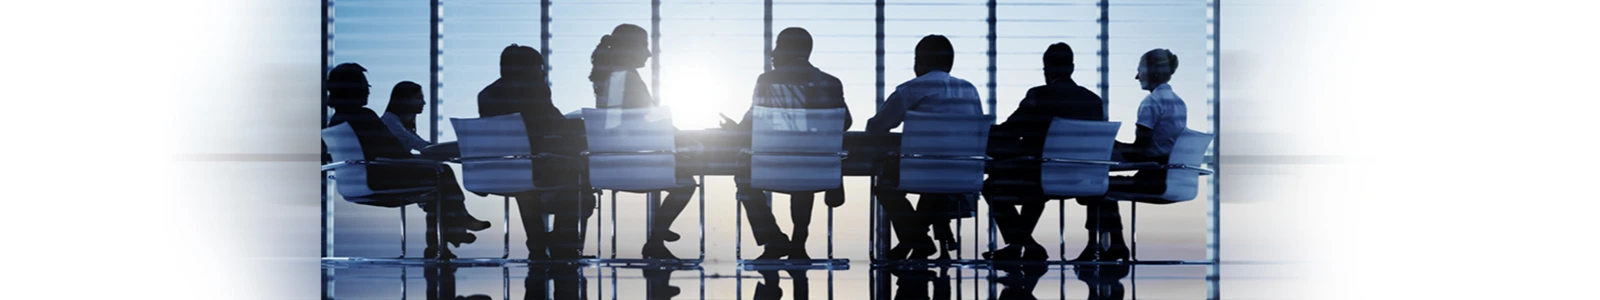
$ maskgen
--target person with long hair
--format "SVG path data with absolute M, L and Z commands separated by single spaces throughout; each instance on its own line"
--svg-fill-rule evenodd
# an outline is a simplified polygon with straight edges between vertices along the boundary
M 591 55 L 592 68 L 590 77 L 596 98 L 596 108 L 649 108 L 657 105 L 636 69 L 643 67 L 651 56 L 646 31 L 637 25 L 622 24 L 615 27 L 611 34 L 603 36 Z M 694 180 L 690 173 L 680 171 L 677 175 L 677 182 L 681 187 L 668 190 L 661 204 L 654 211 L 653 222 L 649 225 L 650 231 L 641 251 L 644 258 L 663 259 L 679 259 L 665 246 L 664 242 L 680 240 L 680 235 L 670 230 L 670 226 L 686 207 L 696 188 Z M 698 143 L 691 140 L 675 139 L 679 148 L 698 148 Z

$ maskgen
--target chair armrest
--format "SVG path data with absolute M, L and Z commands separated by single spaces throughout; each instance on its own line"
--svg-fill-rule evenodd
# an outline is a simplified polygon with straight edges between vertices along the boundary
M 899 154 L 898 157 L 903 158 L 919 158 L 941 160 L 973 160 L 988 161 L 993 160 L 991 157 L 984 155 L 958 156 L 946 155 L 935 155 L 913 154 Z
M 596 156 L 621 155 L 636 155 L 659 154 L 674 154 L 678 152 L 674 150 L 640 150 L 636 151 L 610 151 L 604 152 L 584 151 L 579 154 L 583 157 Z M 557 154 L 549 154 L 553 156 Z
M 1113 167 L 1122 165 L 1122 163 L 1106 160 L 1087 160 L 1079 159 L 1057 158 L 1042 158 L 1040 162 L 1049 163 L 1080 164 L 1081 165 L 1098 165 L 1113 166 Z
M 1111 168 L 1112 171 L 1132 171 L 1137 170 L 1158 169 L 1162 166 L 1160 164 L 1153 162 L 1126 162 L 1114 165 Z
M 321 171 L 332 171 L 338 168 L 349 165 L 355 164 L 364 163 L 363 161 L 338 161 L 330 163 L 321 165 Z

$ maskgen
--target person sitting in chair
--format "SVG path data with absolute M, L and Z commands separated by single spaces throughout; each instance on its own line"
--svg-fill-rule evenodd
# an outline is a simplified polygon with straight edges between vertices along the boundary
M 792 27 L 781 31 L 777 37 L 771 57 L 773 69 L 758 76 L 751 106 L 740 123 L 723 123 L 723 127 L 729 129 L 751 131 L 755 107 L 802 109 L 845 109 L 844 129 L 850 127 L 852 122 L 844 99 L 841 80 L 818 69 L 809 62 L 813 41 L 809 32 L 802 28 Z M 744 186 L 739 186 L 735 196 L 742 202 L 748 214 L 752 229 L 758 245 L 765 245 L 765 252 L 757 259 L 777 259 L 785 256 L 797 260 L 811 259 L 805 249 L 815 198 L 814 193 L 798 193 L 790 195 L 791 217 L 794 227 L 792 236 L 786 236 L 782 233 L 768 204 L 764 192 Z M 838 207 L 844 203 L 843 187 L 824 192 L 825 204 L 831 207 Z
M 967 81 L 950 75 L 954 59 L 954 51 L 949 39 L 941 35 L 929 35 L 922 38 L 915 48 L 914 71 L 918 76 L 897 86 L 879 107 L 876 115 L 868 120 L 866 132 L 881 134 L 899 126 L 904 120 L 907 111 L 954 114 L 983 114 L 981 101 L 976 87 Z M 911 258 L 926 259 L 938 251 L 932 239 L 927 234 L 930 224 L 925 217 L 935 215 L 947 215 L 958 195 L 924 195 L 914 210 L 906 196 L 908 193 L 892 188 L 898 184 L 889 184 L 879 190 L 875 191 L 896 235 L 901 242 L 890 250 L 885 259 L 894 260 Z M 882 169 L 879 182 L 897 182 L 899 177 L 898 161 L 891 159 Z M 953 246 L 944 251 L 954 251 Z
M 1054 118 L 1094 121 L 1106 121 L 1104 100 L 1093 92 L 1075 82 L 1071 77 L 1074 70 L 1073 51 L 1067 43 L 1054 43 L 1047 48 L 1043 56 L 1043 73 L 1046 84 L 1029 89 L 1016 110 L 1006 120 L 991 131 L 995 145 L 990 148 L 990 155 L 998 161 L 1016 157 L 1042 157 L 1045 139 Z M 1006 260 L 1048 260 L 1047 250 L 1032 238 L 1032 232 L 1041 218 L 1047 200 L 1040 185 L 1040 167 L 1035 163 L 998 164 L 985 183 L 985 199 L 989 201 L 990 213 L 994 218 L 1007 245 L 993 253 L 983 253 L 984 258 Z M 1002 198 L 1011 198 L 1017 201 L 996 201 Z M 1021 208 L 1020 213 L 1014 208 L 1018 204 Z M 1023 183 L 1010 186 L 1009 182 Z
M 1173 92 L 1169 83 L 1178 65 L 1178 57 L 1166 49 L 1153 49 L 1143 54 L 1139 62 L 1136 77 L 1142 89 L 1150 92 L 1140 103 L 1137 114 L 1135 141 L 1131 144 L 1118 142 L 1115 146 L 1114 159 L 1125 162 L 1154 162 L 1163 164 L 1167 162 L 1177 138 L 1186 128 L 1187 108 L 1183 100 Z M 1130 258 L 1130 252 L 1123 236 L 1118 203 L 1101 199 L 1080 198 L 1079 202 L 1088 210 L 1086 224 L 1090 232 L 1090 240 L 1077 260 L 1101 260 L 1105 261 L 1126 260 Z M 1109 191 L 1151 194 L 1162 194 L 1165 190 L 1166 171 L 1161 169 L 1140 170 L 1133 176 L 1115 176 L 1111 178 Z
M 368 169 L 368 184 L 375 190 L 410 188 L 429 186 L 436 188 L 430 193 L 441 193 L 443 203 L 417 203 L 426 214 L 427 226 L 425 257 L 439 259 L 450 259 L 455 257 L 442 243 L 461 244 L 470 244 L 477 238 L 466 230 L 478 231 L 487 228 L 488 224 L 471 216 L 464 206 L 464 195 L 450 168 L 442 168 L 442 174 L 436 174 L 435 168 L 386 165 L 370 165 Z M 327 76 L 327 105 L 334 110 L 325 128 L 347 123 L 354 130 L 366 160 L 390 159 L 403 160 L 416 158 L 391 132 L 378 115 L 366 107 L 370 86 L 364 74 L 366 69 L 356 63 L 345 63 L 334 67 Z M 445 228 L 444 241 L 438 241 L 437 227 Z M 431 200 L 441 197 L 422 197 Z M 442 207 L 442 211 L 437 211 L 436 206 Z

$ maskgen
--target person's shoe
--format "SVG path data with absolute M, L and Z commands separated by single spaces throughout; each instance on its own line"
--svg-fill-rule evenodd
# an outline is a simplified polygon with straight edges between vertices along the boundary
M 455 297 L 455 299 L 460 300 L 492 300 L 493 298 L 487 295 L 477 294 L 479 295 L 463 296 L 459 296 Z
M 1127 246 L 1120 244 L 1113 244 L 1107 249 L 1100 252 L 1096 261 L 1125 261 L 1131 259 L 1130 250 Z
M 1048 261 L 1048 254 L 1046 249 L 1040 245 L 1034 244 L 1025 245 L 1020 259 L 1028 261 Z
M 449 223 L 464 229 L 475 232 L 484 230 L 492 226 L 491 222 L 476 219 L 469 216 L 453 218 L 449 222 Z
M 1098 259 L 1099 253 L 1096 246 L 1093 244 L 1086 245 L 1078 256 L 1070 261 L 1075 262 L 1086 262 L 1095 261 Z
M 447 232 L 445 235 L 446 242 L 450 244 L 455 247 L 459 247 L 463 244 L 470 244 L 476 242 L 476 237 L 474 234 L 466 232 Z
M 958 242 L 952 239 L 938 239 L 939 245 L 939 260 L 950 260 L 950 256 L 949 252 L 958 250 L 960 246 Z
M 652 243 L 646 243 L 641 250 L 642 257 L 646 259 L 654 259 L 675 260 L 680 259 L 672 254 L 668 248 L 662 242 L 654 242 Z
M 576 249 L 560 247 L 553 247 L 549 249 L 550 257 L 551 259 L 560 260 L 571 260 L 583 258 L 580 250 Z
M 1009 245 L 1000 249 L 989 252 L 984 252 L 982 255 L 983 258 L 991 260 L 1013 260 L 1022 258 L 1023 247 L 1019 245 Z
M 807 253 L 805 248 L 802 246 L 798 246 L 790 249 L 787 257 L 791 260 L 810 260 L 811 258 Z
M 789 255 L 786 243 L 773 242 L 766 245 L 763 254 L 757 257 L 757 259 L 768 260 L 774 260 L 782 258 Z
M 670 230 L 657 230 L 651 233 L 654 237 L 667 242 L 673 242 L 678 241 L 681 237 L 680 235 Z
M 911 245 L 912 246 L 912 250 L 907 257 L 907 259 L 922 260 L 927 260 L 939 251 L 932 241 L 922 241 Z

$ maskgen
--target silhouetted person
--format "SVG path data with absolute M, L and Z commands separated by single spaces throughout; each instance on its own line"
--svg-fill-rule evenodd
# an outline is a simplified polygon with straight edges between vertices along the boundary
M 612 34 L 604 36 L 592 54 L 591 60 L 593 65 L 590 77 L 596 96 L 596 108 L 645 108 L 657 106 L 637 71 L 651 57 L 646 32 L 641 27 L 631 24 L 621 24 L 614 28 Z M 641 252 L 645 258 L 666 259 L 679 259 L 663 244 L 668 241 L 677 241 L 681 236 L 670 230 L 670 226 L 686 207 L 695 189 L 694 172 L 686 170 L 687 160 L 678 162 L 677 183 L 683 187 L 668 190 L 660 206 L 655 209 L 650 231 Z M 675 141 L 679 149 L 699 149 L 698 142 L 677 137 Z
M 478 95 L 478 109 L 481 118 L 519 113 L 523 117 L 533 153 L 552 153 L 577 155 L 567 144 L 576 143 L 562 138 L 547 138 L 561 133 L 559 126 L 564 117 L 551 101 L 551 92 L 547 83 L 544 57 L 536 50 L 527 46 L 513 44 L 506 47 L 501 53 L 499 78 L 484 88 Z M 532 192 L 515 196 L 527 238 L 526 244 L 529 250 L 529 259 L 544 259 L 548 258 L 569 259 L 579 258 L 583 240 L 579 228 L 595 209 L 596 201 L 592 194 L 574 190 L 548 192 Z M 577 167 L 557 164 L 551 161 L 541 161 L 534 169 L 535 186 L 577 185 L 578 179 L 571 175 Z M 555 215 L 555 227 L 551 230 L 546 230 L 545 215 Z
M 1141 102 L 1137 113 L 1136 138 L 1132 144 L 1116 143 L 1115 159 L 1128 162 L 1146 162 L 1167 163 L 1177 137 L 1186 129 L 1187 109 L 1183 100 L 1176 95 L 1168 84 L 1178 65 L 1178 58 L 1166 49 L 1154 49 L 1141 56 L 1136 77 L 1142 89 L 1151 91 Z M 1127 260 L 1131 254 L 1123 236 L 1118 203 L 1090 198 L 1079 198 L 1079 203 L 1087 206 L 1086 227 L 1090 232 L 1090 240 L 1084 255 L 1093 252 L 1097 260 Z M 1162 194 L 1165 190 L 1166 170 L 1140 170 L 1133 176 L 1112 176 L 1109 189 L 1113 191 L 1152 194 Z
M 1098 95 L 1077 83 L 1071 78 L 1074 68 L 1072 48 L 1064 43 L 1055 43 L 1048 47 L 1043 56 L 1043 71 L 1046 84 L 1029 89 L 1016 110 L 1006 120 L 992 130 L 990 156 L 999 161 L 1020 157 L 1042 157 L 1045 137 L 1054 118 L 1060 118 L 1093 121 L 1106 121 L 1104 102 Z M 1048 260 L 1046 250 L 1031 235 L 1042 215 L 1046 201 L 1040 183 L 1040 168 L 1036 162 L 996 164 L 985 183 L 985 193 L 989 194 L 990 214 L 994 217 L 1007 246 L 992 253 L 984 253 L 986 258 L 1008 260 L 1022 259 L 1035 260 Z M 1021 202 L 995 201 L 1002 194 Z M 1014 207 L 1020 204 L 1020 214 Z
M 390 100 L 381 118 L 392 134 L 409 150 L 415 150 L 419 151 L 433 144 L 416 134 L 416 117 L 424 111 L 425 102 L 420 85 L 410 81 L 402 81 L 394 86 L 390 95 Z
M 1129 275 L 1132 266 L 1128 265 L 1077 265 L 1072 268 L 1076 277 L 1088 286 L 1088 300 L 1120 300 L 1125 299 L 1125 287 L 1120 281 Z
M 445 231 L 445 242 L 459 245 L 474 242 L 476 236 L 466 231 L 468 227 L 476 228 L 478 221 L 467 212 L 463 202 L 465 198 L 450 168 L 442 168 L 442 174 L 437 174 L 434 167 L 420 166 L 368 165 L 368 186 L 375 190 L 381 190 L 424 187 L 433 187 L 427 202 L 418 204 L 426 214 L 427 226 L 425 257 L 441 259 L 455 258 L 453 254 L 438 240 L 437 225 L 442 217 Z M 330 70 L 327 81 L 328 99 L 326 105 L 335 110 L 325 128 L 348 123 L 355 132 L 364 155 L 364 160 L 373 161 L 381 159 L 410 160 L 415 158 L 393 134 L 376 113 L 365 107 L 370 93 L 370 86 L 363 72 L 367 70 L 355 63 L 344 63 Z M 436 198 L 444 198 L 442 204 L 431 201 Z M 436 205 L 443 208 L 442 213 L 436 213 Z
M 476 294 L 469 296 L 458 296 L 456 288 L 456 267 L 448 264 L 430 264 L 424 266 L 424 275 L 426 283 L 426 299 L 431 300 L 492 300 L 491 296 L 480 294 Z
M 983 114 L 981 101 L 976 87 L 968 81 L 949 75 L 954 59 L 954 50 L 949 40 L 941 35 L 927 35 L 915 47 L 914 71 L 917 77 L 897 86 L 894 92 L 889 95 L 878 109 L 876 115 L 867 121 L 867 133 L 886 133 L 902 124 L 907 111 L 950 114 Z M 923 195 L 916 208 L 912 207 L 904 192 L 891 188 L 898 186 L 899 170 L 897 159 L 889 159 L 881 169 L 880 183 L 889 182 L 894 184 L 879 184 L 886 187 L 875 191 L 900 243 L 892 248 L 885 259 L 925 259 L 938 252 L 933 241 L 928 235 L 929 222 L 927 215 L 946 215 L 956 197 L 949 195 Z
M 833 109 L 842 108 L 846 110 L 844 127 L 849 128 L 852 123 L 843 95 L 843 85 L 839 79 L 818 69 L 809 62 L 813 41 L 808 31 L 792 26 L 781 31 L 776 39 L 771 57 L 773 69 L 762 74 L 758 77 L 752 98 L 752 105 L 739 124 L 721 124 L 728 129 L 750 131 L 753 125 L 755 107 L 795 109 Z M 781 232 L 763 191 L 739 185 L 736 198 L 744 204 L 758 245 L 765 245 L 766 249 L 759 259 L 775 259 L 787 256 L 792 259 L 810 259 L 804 247 L 809 235 L 809 225 L 813 212 L 815 193 L 798 193 L 790 194 L 791 217 L 794 231 L 791 237 Z M 825 202 L 829 207 L 838 207 L 844 203 L 844 192 L 842 188 L 824 192 Z M 748 178 L 749 169 L 747 165 L 742 171 L 741 177 Z

